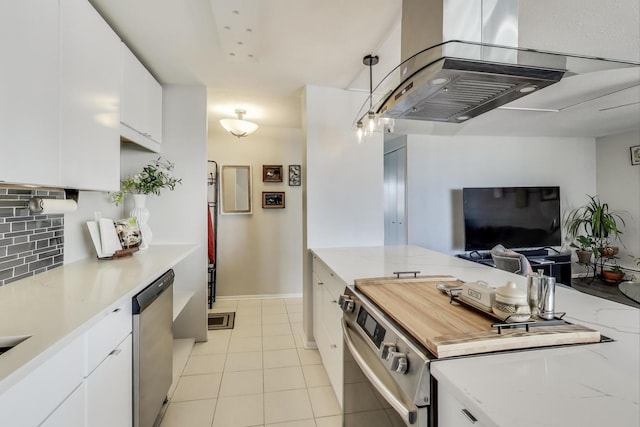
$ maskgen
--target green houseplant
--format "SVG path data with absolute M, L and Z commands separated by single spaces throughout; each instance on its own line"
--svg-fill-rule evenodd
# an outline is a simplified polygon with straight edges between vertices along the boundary
M 124 194 L 159 195 L 162 189 L 174 190 L 176 185 L 181 183 L 182 180 L 174 177 L 173 172 L 174 164 L 160 157 L 146 165 L 139 173 L 132 176 L 128 176 L 121 181 L 121 190 L 111 194 L 111 199 L 117 206 L 123 202 L 124 198 Z
M 624 278 L 625 274 L 621 267 L 616 264 L 609 266 L 607 269 L 603 269 L 602 274 L 604 281 L 611 283 L 616 283 L 620 282 Z
M 570 237 L 577 240 L 577 236 L 582 234 L 592 241 L 592 247 L 595 247 L 602 255 L 607 257 L 614 256 L 617 252 L 617 247 L 613 246 L 611 240 L 617 240 L 621 242 L 622 228 L 626 224 L 623 217 L 624 212 L 610 209 L 608 204 L 601 201 L 598 196 L 588 196 L 590 200 L 587 204 L 571 210 L 568 214 L 566 220 L 566 228 Z
M 575 238 L 575 242 L 570 244 L 571 247 L 576 248 L 576 252 L 579 264 L 589 264 L 591 259 L 592 255 L 597 256 L 598 253 L 596 248 L 595 243 L 591 237 L 580 235 Z

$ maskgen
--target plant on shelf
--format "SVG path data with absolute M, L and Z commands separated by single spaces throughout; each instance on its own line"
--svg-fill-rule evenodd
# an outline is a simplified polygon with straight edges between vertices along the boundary
M 111 194 L 111 199 L 117 206 L 123 202 L 124 198 L 124 194 L 142 194 L 147 195 L 152 194 L 159 195 L 162 189 L 174 190 L 176 185 L 181 183 L 182 180 L 174 177 L 173 172 L 174 164 L 159 157 L 159 158 L 144 167 L 139 173 L 132 176 L 127 176 L 121 183 L 121 190 Z
M 589 264 L 591 260 L 592 255 L 597 256 L 597 249 L 594 242 L 592 238 L 587 236 L 581 235 L 575 238 L 575 242 L 571 243 L 570 246 L 576 248 L 576 252 L 579 264 Z
M 624 278 L 625 274 L 621 267 L 617 263 L 612 265 L 606 267 L 608 268 L 602 270 L 602 275 L 605 282 L 612 283 L 619 283 Z

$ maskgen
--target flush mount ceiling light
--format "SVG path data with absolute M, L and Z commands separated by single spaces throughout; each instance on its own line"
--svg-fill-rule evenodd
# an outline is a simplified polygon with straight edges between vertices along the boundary
M 243 120 L 243 117 L 246 113 L 246 111 L 242 109 L 236 109 L 235 112 L 238 117 L 237 119 L 221 119 L 220 123 L 222 127 L 233 135 L 239 138 L 248 136 L 254 132 L 258 129 L 258 125 L 254 123 L 249 121 Z

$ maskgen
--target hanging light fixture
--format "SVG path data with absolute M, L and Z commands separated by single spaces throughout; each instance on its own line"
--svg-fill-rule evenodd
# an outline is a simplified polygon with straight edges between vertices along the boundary
M 372 55 L 366 55 L 363 59 L 363 64 L 369 67 L 369 110 L 366 116 L 367 124 L 365 131 L 365 135 L 369 135 L 373 133 L 376 129 L 377 120 L 374 112 L 372 103 L 373 99 L 372 94 L 372 67 L 379 63 L 379 57 Z
M 220 123 L 222 127 L 233 135 L 239 138 L 248 136 L 254 132 L 258 129 L 258 125 L 252 122 L 244 120 L 243 117 L 246 113 L 246 111 L 242 109 L 236 109 L 235 112 L 238 117 L 237 119 L 221 119 Z

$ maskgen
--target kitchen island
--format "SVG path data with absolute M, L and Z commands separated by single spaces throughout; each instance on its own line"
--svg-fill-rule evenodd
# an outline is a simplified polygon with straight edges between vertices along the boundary
M 556 312 L 567 312 L 566 320 L 599 330 L 603 335 L 612 338 L 614 342 L 490 354 L 486 355 L 438 360 L 431 363 L 431 372 L 437 381 L 439 389 L 446 390 L 440 397 L 450 398 L 474 416 L 482 426 L 594 426 L 609 425 L 634 427 L 640 425 L 640 310 L 581 293 L 559 285 L 556 290 Z M 345 283 L 353 284 L 354 279 L 372 277 L 388 277 L 397 271 L 420 271 L 420 275 L 451 275 L 463 281 L 482 280 L 499 287 L 512 280 L 522 289 L 526 289 L 526 278 L 448 255 L 413 246 L 313 249 L 313 253 Z M 440 422 L 440 427 L 464 425 Z
M 90 391 L 92 374 L 99 370 L 91 365 L 94 354 L 114 333 L 128 336 L 123 345 L 130 353 L 131 313 L 131 298 L 195 250 L 198 245 L 182 244 L 152 246 L 131 256 L 110 260 L 84 259 L 0 287 L 0 339 L 15 337 L 27 337 L 24 341 L 0 355 L 0 415 L 11 417 L 3 420 L 13 425 L 37 425 L 57 404 L 52 396 L 60 393 L 60 401 L 71 391 L 76 390 L 66 401 L 71 401 L 75 395 L 82 397 L 84 386 Z M 123 366 L 130 371 L 131 359 L 127 362 L 125 357 Z M 111 354 L 117 355 L 121 352 L 114 350 Z M 29 399 L 20 399 L 25 394 Z M 42 410 L 47 404 L 51 408 Z M 62 384 L 69 379 L 69 385 Z M 126 379 L 131 384 L 131 376 Z

